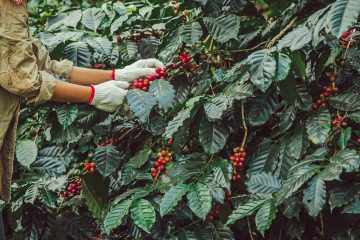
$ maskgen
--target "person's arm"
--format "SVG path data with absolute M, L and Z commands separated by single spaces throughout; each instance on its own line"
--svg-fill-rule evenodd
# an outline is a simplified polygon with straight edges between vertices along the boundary
M 72 83 L 81 85 L 85 86 L 89 86 L 91 84 L 98 84 L 103 83 L 107 81 L 112 80 L 112 70 L 104 70 L 92 69 L 76 67 L 74 66 L 71 71 L 70 76 L 69 82 Z
M 82 86 L 70 83 L 67 83 L 56 79 L 55 83 L 55 87 L 54 92 L 50 100 L 50 101 L 55 102 L 62 102 L 83 103 L 87 103 L 91 96 L 92 91 L 90 87 L 86 86 Z

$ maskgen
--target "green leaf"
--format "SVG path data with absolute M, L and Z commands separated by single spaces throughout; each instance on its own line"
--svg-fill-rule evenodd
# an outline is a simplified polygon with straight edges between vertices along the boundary
M 225 92 L 226 96 L 232 97 L 233 98 L 237 100 L 241 100 L 246 99 L 253 96 L 253 86 L 251 83 L 247 82 L 244 83 L 236 82 L 235 83 L 231 85 L 227 88 L 228 90 L 229 91 Z
M 279 134 L 283 133 L 289 129 L 292 125 L 296 117 L 297 110 L 294 106 L 290 106 L 284 110 L 279 117 Z
M 70 44 L 65 47 L 64 52 L 64 57 L 72 62 L 73 62 L 74 66 L 83 67 L 89 67 L 91 58 L 91 54 L 89 49 L 86 43 L 84 42 L 78 41 L 80 42 L 75 42 Z
M 119 164 L 121 160 L 121 158 L 120 154 L 116 149 L 116 147 L 111 144 L 110 144 L 106 146 L 99 146 L 96 150 L 94 154 L 94 161 L 96 165 L 96 169 L 105 177 L 109 176 L 109 175 L 115 171 Z
M 98 38 L 88 39 L 87 42 L 91 48 L 95 50 L 95 51 L 99 53 L 107 56 L 110 55 L 113 47 L 112 48 L 112 43 L 106 38 L 100 37 L 96 37 Z
M 154 82 L 153 80 L 149 88 L 149 92 L 153 94 L 157 100 L 160 108 L 164 110 L 165 112 L 169 110 L 173 105 L 175 97 L 175 91 L 173 87 L 168 81 L 162 80 L 155 80 Z
M 360 2 L 357 0 L 337 0 L 336 2 L 332 4 L 329 12 L 327 16 L 328 16 L 327 20 L 329 28 L 331 33 L 338 38 L 340 38 L 343 33 L 344 33 L 356 22 L 360 12 Z
M 36 183 L 32 183 L 27 189 L 24 195 L 24 202 L 27 203 L 34 204 L 35 200 L 39 197 L 39 187 L 40 187 L 38 182 L 34 182 Z
M 203 22 L 212 37 L 216 41 L 220 43 L 224 43 L 230 40 L 231 39 L 236 39 L 239 32 L 240 26 L 240 22 L 238 17 L 234 15 L 220 15 L 219 17 L 215 18 L 205 17 L 203 18 Z
M 268 172 L 270 171 L 269 166 L 271 162 L 275 162 L 277 161 L 279 152 L 278 145 L 273 142 L 269 139 L 263 139 L 256 147 L 256 149 L 254 155 L 251 159 L 247 173 L 248 177 L 249 176 L 257 174 L 260 174 L 264 172 Z
M 96 32 L 99 27 L 101 23 L 105 18 L 105 13 L 102 9 L 98 8 L 90 8 L 88 9 L 87 9 L 83 12 L 82 23 L 85 27 L 95 32 Z
M 352 203 L 346 206 L 342 212 L 343 213 L 356 214 L 360 214 L 360 199 L 358 198 L 356 198 L 354 203 Z
M 31 140 L 21 140 L 16 143 L 16 158 L 19 163 L 23 166 L 29 169 L 31 164 L 36 160 L 38 154 L 38 150 L 37 146 L 35 142 Z
M 304 189 L 303 203 L 306 209 L 310 216 L 316 218 L 320 212 L 323 208 L 326 202 L 326 188 L 324 180 L 316 176 L 309 182 L 307 188 Z
M 261 91 L 265 93 L 266 91 L 270 86 L 274 80 L 276 73 L 276 67 L 277 63 L 275 59 L 268 50 L 260 50 L 251 54 L 247 59 L 247 61 L 250 66 L 250 79 L 254 86 L 261 90 Z
M 187 193 L 189 189 L 189 185 L 187 184 L 178 184 L 180 185 L 173 186 L 170 190 L 166 192 L 161 200 L 160 205 L 160 214 L 162 217 L 169 213 L 173 208 L 177 206 L 177 205 L 185 194 Z
M 168 123 L 168 124 L 165 130 L 165 134 L 164 134 L 166 139 L 170 139 L 178 130 L 191 115 L 191 108 L 187 108 L 182 110 Z
M 302 25 L 301 25 L 286 35 L 279 41 L 278 45 L 280 49 L 286 47 L 290 48 L 291 51 L 293 51 L 301 49 L 312 40 L 312 36 L 311 32 L 306 26 Z
M 330 110 L 324 109 L 316 111 L 309 117 L 306 125 L 308 137 L 314 144 L 324 144 L 326 141 L 329 135 L 331 128 L 330 121 L 331 123 L 331 117 L 329 111 Z
M 113 34 L 114 34 L 114 32 L 118 31 L 119 28 L 123 26 L 123 24 L 127 19 L 128 21 L 129 15 L 122 15 L 120 16 L 116 19 L 114 21 L 111 25 L 110 29 L 110 33 Z
M 276 215 L 277 209 L 274 199 L 270 199 L 266 201 L 265 201 L 259 209 L 255 217 L 255 222 L 258 230 L 262 235 L 264 238 L 264 232 L 271 226 L 272 222 Z
M 360 164 L 360 158 L 355 149 L 345 149 L 345 150 L 341 150 L 337 152 L 335 156 L 330 158 L 330 161 L 345 169 L 347 173 L 348 172 L 352 172 L 355 171 L 359 168 Z
M 228 98 L 224 95 L 219 95 L 213 98 L 209 101 L 204 104 L 204 107 L 207 118 L 212 121 L 221 120 L 224 112 L 228 107 L 229 102 Z
M 211 209 L 212 205 L 212 199 L 211 194 L 209 189 L 205 184 L 198 182 L 198 183 L 191 185 L 187 194 L 188 203 L 190 208 L 194 213 L 195 215 L 204 220 L 207 216 Z
M 354 112 L 349 113 L 349 115 L 348 115 L 350 119 L 359 124 L 360 124 L 360 111 L 358 111 Z
M 215 178 L 213 174 L 208 174 L 204 181 L 204 182 L 208 187 L 210 191 L 212 196 L 216 202 L 223 204 L 224 202 L 225 195 L 224 190 L 224 188 L 219 185 L 215 180 L 214 178 Z
M 188 44 L 195 45 L 200 39 L 203 34 L 202 28 L 200 24 L 197 22 L 193 22 L 188 24 L 182 25 L 179 29 L 180 37 L 182 41 Z
M 291 59 L 287 54 L 281 53 L 277 53 L 276 56 L 276 61 L 277 65 L 276 70 L 275 81 L 278 82 L 283 81 L 287 76 L 291 68 Z
M 138 154 L 131 158 L 127 164 L 128 164 L 135 168 L 139 168 L 145 164 L 148 160 L 150 156 L 151 152 L 151 150 L 145 149 L 141 151 Z
M 70 12 L 68 16 L 64 19 L 64 24 L 67 26 L 74 28 L 76 28 L 78 23 L 79 23 L 82 17 L 82 11 L 80 10 L 76 10 L 71 12 Z
M 294 65 L 294 69 L 298 76 L 303 80 L 307 79 L 306 78 L 306 65 L 301 55 L 300 51 L 293 51 L 291 56 L 292 60 L 292 62 Z
M 144 199 L 137 199 L 132 203 L 131 208 L 131 216 L 137 226 L 149 233 L 150 233 L 152 227 L 156 220 L 156 215 L 154 207 L 152 206 L 150 202 Z
M 344 129 L 344 128 L 341 129 L 341 133 L 339 138 L 338 140 L 338 144 L 341 150 L 343 150 L 347 148 L 348 142 L 351 137 L 351 127 L 347 127 L 347 128 Z
M 138 51 L 138 47 L 136 43 L 132 41 L 125 41 L 118 46 L 118 50 L 120 55 L 120 58 L 124 61 L 129 61 L 135 59 L 137 55 Z
M 340 94 L 333 96 L 329 97 L 327 100 L 331 106 L 339 110 L 347 112 L 348 111 L 355 111 L 360 110 L 360 94 L 358 93 L 342 93 L 344 94 Z
M 76 105 L 75 104 L 67 105 L 66 104 L 59 106 L 56 111 L 57 117 L 57 118 L 63 129 L 65 129 L 72 124 L 75 120 L 78 114 L 78 109 Z
M 253 194 L 263 193 L 264 194 L 276 192 L 280 189 L 281 185 L 279 178 L 269 173 L 261 173 L 259 174 L 251 175 L 251 176 L 246 183 L 247 187 L 247 191 L 248 191 Z
M 150 93 L 135 89 L 136 90 L 133 89 L 128 92 L 126 97 L 129 104 L 130 108 L 134 113 L 143 123 L 148 121 L 149 116 L 152 109 L 156 104 L 156 98 Z
M 127 214 L 132 203 L 132 201 L 131 199 L 127 199 L 118 203 L 110 209 L 110 210 L 107 214 L 104 220 L 104 226 L 106 233 L 108 233 L 109 234 L 113 229 L 117 227 L 122 223 L 123 219 Z
M 219 163 L 211 169 L 213 169 L 213 171 L 214 179 L 217 184 L 223 188 L 228 189 L 229 191 L 230 187 L 232 174 L 232 165 L 225 159 L 218 159 Z
M 351 184 L 346 184 L 346 185 L 334 188 L 330 191 L 329 203 L 331 210 L 343 206 L 351 201 L 356 197 L 359 195 L 360 189 L 360 184 L 358 183 L 355 183 Z
M 227 221 L 226 225 L 235 223 L 236 221 L 248 216 L 252 215 L 257 210 L 266 202 L 269 200 L 267 199 L 250 199 L 249 201 L 243 204 L 241 204 L 232 212 Z
M 75 156 L 73 151 L 66 148 L 55 146 L 51 146 L 53 147 L 48 147 L 43 149 L 39 151 L 37 159 L 31 164 L 31 169 L 37 172 L 43 173 L 47 174 L 51 176 L 58 176 L 65 173 L 67 167 L 71 161 L 75 160 Z
M 82 186 L 82 194 L 89 209 L 92 213 L 94 217 L 100 219 L 102 216 L 102 212 L 106 202 L 108 195 L 108 183 L 98 174 L 88 174 L 83 177 Z
M 274 113 L 278 103 L 278 96 L 273 92 L 269 92 L 271 93 L 256 96 L 256 97 L 249 100 L 246 109 L 248 113 L 246 114 L 250 125 L 253 126 L 260 126 L 266 123 L 270 118 L 273 113 Z
M 279 204 L 283 202 L 288 198 L 295 192 L 309 179 L 315 174 L 314 166 L 308 165 L 310 166 L 304 166 L 297 169 L 297 171 L 291 173 L 284 181 L 282 186 L 276 195 L 276 199 Z
M 213 154 L 219 152 L 224 147 L 228 137 L 229 133 L 227 127 L 222 124 L 217 123 L 213 122 L 209 122 L 204 116 L 200 124 L 199 131 L 199 140 L 206 153 Z

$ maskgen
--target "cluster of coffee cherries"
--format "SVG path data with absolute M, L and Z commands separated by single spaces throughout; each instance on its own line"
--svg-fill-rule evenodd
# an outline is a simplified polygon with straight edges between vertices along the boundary
M 241 180 L 241 176 L 239 172 L 244 168 L 244 165 L 246 158 L 247 153 L 246 152 L 243 147 L 236 147 L 232 149 L 234 154 L 229 157 L 231 158 L 229 158 L 232 163 L 234 169 L 233 172 L 232 177 L 233 181 L 239 181 Z
M 84 164 L 85 172 L 86 170 L 85 174 L 91 174 L 95 173 L 96 166 L 94 162 L 85 162 Z
M 170 161 L 171 163 L 172 159 L 173 153 L 170 151 L 166 149 L 161 150 L 163 151 L 158 152 L 157 156 L 157 160 L 155 161 L 154 166 L 150 169 L 152 177 L 155 178 L 157 177 L 159 173 L 166 170 L 166 166 Z
M 340 128 L 341 127 L 347 127 L 348 124 L 346 120 L 343 116 L 339 115 L 338 117 L 331 122 L 331 125 L 334 127 Z
M 80 195 L 81 191 L 81 179 L 77 179 L 79 180 L 74 180 L 70 181 L 65 189 L 65 191 L 60 192 L 61 195 L 64 199 L 66 201 L 78 195 Z
M 336 92 L 338 92 L 338 87 L 335 86 L 336 78 L 335 76 L 331 76 L 330 78 L 329 76 L 329 81 L 333 84 L 328 86 L 323 86 L 323 90 L 314 104 L 313 103 L 312 109 L 315 110 L 319 109 L 320 108 L 324 108 L 327 106 L 326 99 Z
M 148 76 L 143 79 L 138 79 L 133 81 L 133 88 L 135 89 L 139 89 L 145 91 L 145 92 L 149 90 L 148 89 L 153 80 L 158 79 L 164 80 L 165 78 L 165 74 L 167 70 L 166 68 L 156 68 L 156 73 Z
M 224 201 L 226 202 L 224 203 L 230 203 L 231 201 L 231 193 L 228 189 L 224 189 L 225 197 Z
M 178 60 L 182 63 L 184 64 L 190 62 L 191 60 L 191 56 L 190 58 L 189 52 L 184 51 L 182 52 L 178 55 Z
M 212 221 L 217 218 L 219 217 L 220 211 L 220 205 L 214 205 L 212 208 L 211 212 L 207 215 L 209 216 L 207 216 L 208 220 Z
M 115 134 L 115 136 L 111 139 L 107 139 L 103 141 L 103 142 L 98 145 L 101 146 L 103 146 L 101 147 L 107 146 L 111 144 L 115 146 L 119 145 L 120 142 L 122 137 L 127 130 L 126 128 L 122 128 L 119 132 Z
M 350 39 L 347 38 L 357 30 L 355 29 L 350 29 L 342 35 L 340 39 L 340 42 L 343 47 L 346 48 L 349 46 L 349 47 L 353 46 L 353 44 L 351 41 L 349 44 Z

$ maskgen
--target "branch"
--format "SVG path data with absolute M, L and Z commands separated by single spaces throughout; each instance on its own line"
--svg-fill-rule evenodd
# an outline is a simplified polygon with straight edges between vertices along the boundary
M 290 29 L 297 19 L 297 17 L 294 17 L 288 25 L 278 34 L 268 43 L 266 47 L 269 48 L 271 48 L 275 43 L 277 41 Z
M 246 141 L 248 133 L 248 129 L 246 123 L 244 109 L 244 103 L 245 102 L 241 101 L 241 110 L 242 120 L 244 131 L 244 135 L 243 140 L 241 146 L 241 148 L 244 148 Z

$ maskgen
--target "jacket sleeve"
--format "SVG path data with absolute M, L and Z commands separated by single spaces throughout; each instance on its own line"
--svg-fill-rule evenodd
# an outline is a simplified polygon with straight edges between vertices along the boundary
M 49 56 L 49 53 L 40 40 L 36 39 L 32 39 L 32 47 L 37 60 L 37 65 L 39 69 L 39 70 L 61 76 L 64 78 L 69 80 L 73 64 L 72 62 L 68 60 L 64 60 L 60 61 L 51 60 Z
M 26 98 L 29 104 L 40 104 L 50 100 L 55 90 L 55 78 L 47 72 L 40 70 L 37 64 L 37 59 L 33 51 L 31 41 L 7 41 L 8 56 L 6 59 L 7 70 L 2 69 L 0 72 L 0 87 L 15 95 Z

